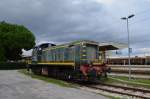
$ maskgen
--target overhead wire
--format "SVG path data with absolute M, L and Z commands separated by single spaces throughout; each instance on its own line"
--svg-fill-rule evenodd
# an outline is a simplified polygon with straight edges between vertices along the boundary
M 150 14 L 150 8 L 139 12 L 134 13 L 136 17 L 137 16 L 140 16 L 144 14 L 147 14 L 149 12 Z M 139 22 L 143 22 L 149 20 L 150 19 L 150 15 L 149 17 L 143 18 L 139 20 L 135 21 L 133 21 L 135 22 L 130 24 L 135 24 Z

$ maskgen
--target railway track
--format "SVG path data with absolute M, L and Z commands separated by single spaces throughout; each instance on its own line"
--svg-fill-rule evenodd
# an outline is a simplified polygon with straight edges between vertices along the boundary
M 147 79 L 148 80 L 149 79 L 150 81 L 150 75 L 142 74 L 133 74 L 132 72 L 131 76 L 132 78 L 137 79 Z M 110 73 L 107 75 L 114 77 L 129 77 L 129 74 L 127 73 Z
M 131 96 L 129 97 L 144 99 L 150 99 L 150 90 L 146 89 L 135 88 L 131 87 L 121 86 L 117 85 L 105 84 L 101 83 L 97 85 L 83 85 L 89 88 L 96 89 L 96 90 L 100 90 L 108 92 L 117 94 L 122 95 Z
M 146 75 L 150 75 L 150 66 L 142 66 L 144 67 L 140 66 L 137 66 L 131 65 L 131 70 L 132 74 L 139 74 Z M 129 71 L 129 66 L 128 65 L 126 66 L 121 65 L 123 66 L 108 66 L 111 68 L 111 72 L 114 73 L 128 73 Z
M 150 65 L 129 65 L 133 68 L 150 68 Z M 118 68 L 116 67 L 120 68 L 124 67 L 122 68 L 128 68 L 130 66 L 128 65 L 108 65 L 109 67 L 113 67 Z

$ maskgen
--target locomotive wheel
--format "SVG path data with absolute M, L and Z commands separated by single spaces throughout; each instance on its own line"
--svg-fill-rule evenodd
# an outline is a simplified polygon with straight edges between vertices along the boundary
M 41 75 L 41 71 L 43 70 L 39 67 L 38 68 L 35 67 L 31 68 L 31 69 L 34 74 Z
M 107 72 L 104 72 L 104 77 L 107 78 L 108 77 Z

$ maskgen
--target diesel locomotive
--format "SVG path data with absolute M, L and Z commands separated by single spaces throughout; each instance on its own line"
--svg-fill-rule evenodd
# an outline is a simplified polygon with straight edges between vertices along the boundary
M 71 79 L 88 80 L 99 79 L 102 77 L 107 77 L 107 72 L 110 70 L 105 63 L 104 59 L 100 59 L 104 56 L 102 52 L 101 54 L 100 51 L 99 43 L 94 41 L 84 40 L 80 40 L 82 41 L 77 41 L 65 44 L 57 45 L 49 43 L 45 43 L 38 46 L 34 47 L 32 54 L 32 61 L 29 65 L 29 67 L 33 73 L 43 75 L 54 77 L 61 79 Z

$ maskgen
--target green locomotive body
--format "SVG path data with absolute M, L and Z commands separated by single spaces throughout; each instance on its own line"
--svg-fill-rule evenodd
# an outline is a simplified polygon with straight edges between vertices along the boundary
M 39 46 L 37 46 L 33 49 L 32 58 L 32 62 L 30 63 L 30 67 L 33 73 L 37 74 L 41 74 L 49 76 L 56 77 L 64 79 L 80 79 L 87 80 L 100 78 L 104 73 L 105 77 L 107 76 L 108 67 L 105 64 L 100 58 L 100 54 L 99 43 L 94 41 L 84 40 L 81 41 L 77 41 L 70 43 L 60 45 L 48 44 L 43 44 Z

